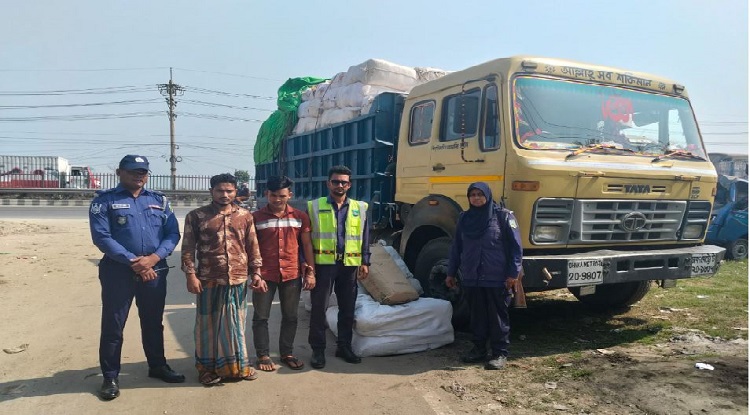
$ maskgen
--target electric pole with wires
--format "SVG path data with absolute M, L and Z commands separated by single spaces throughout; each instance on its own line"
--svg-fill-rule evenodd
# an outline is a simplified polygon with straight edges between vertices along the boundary
M 170 79 L 168 84 L 158 84 L 159 91 L 162 95 L 167 97 L 166 100 L 169 109 L 168 113 L 170 124 L 170 156 L 169 160 L 171 165 L 171 190 L 176 190 L 176 163 L 183 160 L 182 158 L 176 156 L 176 150 L 178 147 L 175 142 L 174 123 L 176 117 L 174 110 L 177 104 L 174 96 L 183 95 L 184 91 L 183 87 L 174 83 L 172 79 L 172 69 L 170 66 Z

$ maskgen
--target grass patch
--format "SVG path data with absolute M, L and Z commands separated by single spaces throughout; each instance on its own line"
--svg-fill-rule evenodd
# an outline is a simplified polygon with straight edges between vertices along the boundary
M 748 261 L 725 261 L 716 276 L 709 278 L 699 278 L 679 280 L 676 288 L 662 289 L 654 285 L 644 299 L 629 309 L 606 312 L 597 312 L 590 309 L 563 290 L 528 294 L 528 309 L 511 310 L 511 353 L 515 356 L 552 356 L 562 354 L 573 360 L 580 359 L 584 351 L 629 343 L 654 344 L 666 341 L 682 330 L 697 330 L 710 336 L 731 339 L 748 337 Z M 545 363 L 555 367 L 560 365 L 545 359 Z M 538 378 L 549 379 L 550 374 L 539 374 Z

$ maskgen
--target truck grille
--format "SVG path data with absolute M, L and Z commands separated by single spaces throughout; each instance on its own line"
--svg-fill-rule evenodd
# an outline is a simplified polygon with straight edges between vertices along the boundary
M 624 241 L 662 241 L 677 240 L 677 233 L 682 222 L 687 202 L 673 201 L 600 200 L 581 200 L 577 202 L 578 214 L 574 216 L 578 223 L 574 222 L 573 228 L 580 231 L 579 242 Z
M 711 203 L 693 203 L 689 212 L 685 212 L 688 206 L 686 201 L 622 200 L 612 200 L 539 199 L 535 207 L 534 216 L 534 225 L 553 225 L 562 226 L 564 235 L 568 237 L 568 241 L 559 241 L 571 244 L 614 242 L 658 241 L 678 241 L 680 228 L 687 213 L 690 222 L 706 222 Z

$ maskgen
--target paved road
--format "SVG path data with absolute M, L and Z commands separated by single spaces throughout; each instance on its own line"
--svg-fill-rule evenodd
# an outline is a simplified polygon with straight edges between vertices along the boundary
M 101 254 L 91 245 L 85 209 L 48 207 L 8 208 L 0 208 L 0 220 L 32 222 L 46 233 L 11 234 L 0 238 L 0 251 L 29 253 L 22 255 L 0 255 L 0 315 L 7 317 L 0 320 L 0 348 L 29 344 L 27 352 L 15 354 L 0 353 L 0 413 L 5 414 L 97 414 L 207 414 L 260 413 L 269 415 L 322 414 L 407 414 L 423 415 L 455 413 L 440 400 L 434 372 L 456 362 L 444 352 L 383 357 L 366 357 L 360 365 L 348 364 L 334 357 L 335 338 L 328 334 L 328 363 L 324 371 L 309 368 L 310 349 L 307 341 L 309 314 L 300 303 L 295 351 L 306 363 L 305 369 L 298 372 L 281 366 L 275 373 L 260 373 L 259 379 L 252 382 L 226 383 L 214 388 L 205 388 L 198 383 L 194 362 L 194 341 L 195 297 L 186 291 L 184 275 L 179 267 L 180 251 L 168 260 L 176 267 L 169 272 L 165 320 L 165 350 L 171 366 L 187 376 L 187 383 L 172 385 L 146 378 L 146 365 L 139 339 L 137 307 L 133 305 L 126 328 L 121 378 L 122 396 L 111 402 L 100 402 L 95 394 L 100 382 L 97 354 L 99 331 L 100 294 L 96 265 Z M 272 356 L 279 363 L 277 342 L 281 317 L 279 301 L 274 301 L 269 326 Z M 248 352 L 254 356 L 251 326 L 252 310 L 249 304 L 247 326 Z M 182 219 L 189 208 L 176 212 Z
M 86 207 L 50 206 L 4 206 L 0 205 L 0 219 L 33 219 L 37 218 L 50 219 L 88 219 L 88 210 Z M 174 207 L 177 218 L 182 221 L 188 212 L 195 207 Z

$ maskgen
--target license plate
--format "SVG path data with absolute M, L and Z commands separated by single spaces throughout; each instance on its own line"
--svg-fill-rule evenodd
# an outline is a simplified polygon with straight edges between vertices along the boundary
M 701 254 L 692 254 L 691 276 L 706 275 L 714 274 L 716 271 L 717 259 L 717 255 L 712 253 L 703 253 Z
M 603 259 L 576 259 L 574 260 L 568 260 L 567 287 L 574 286 L 593 285 L 603 283 Z

